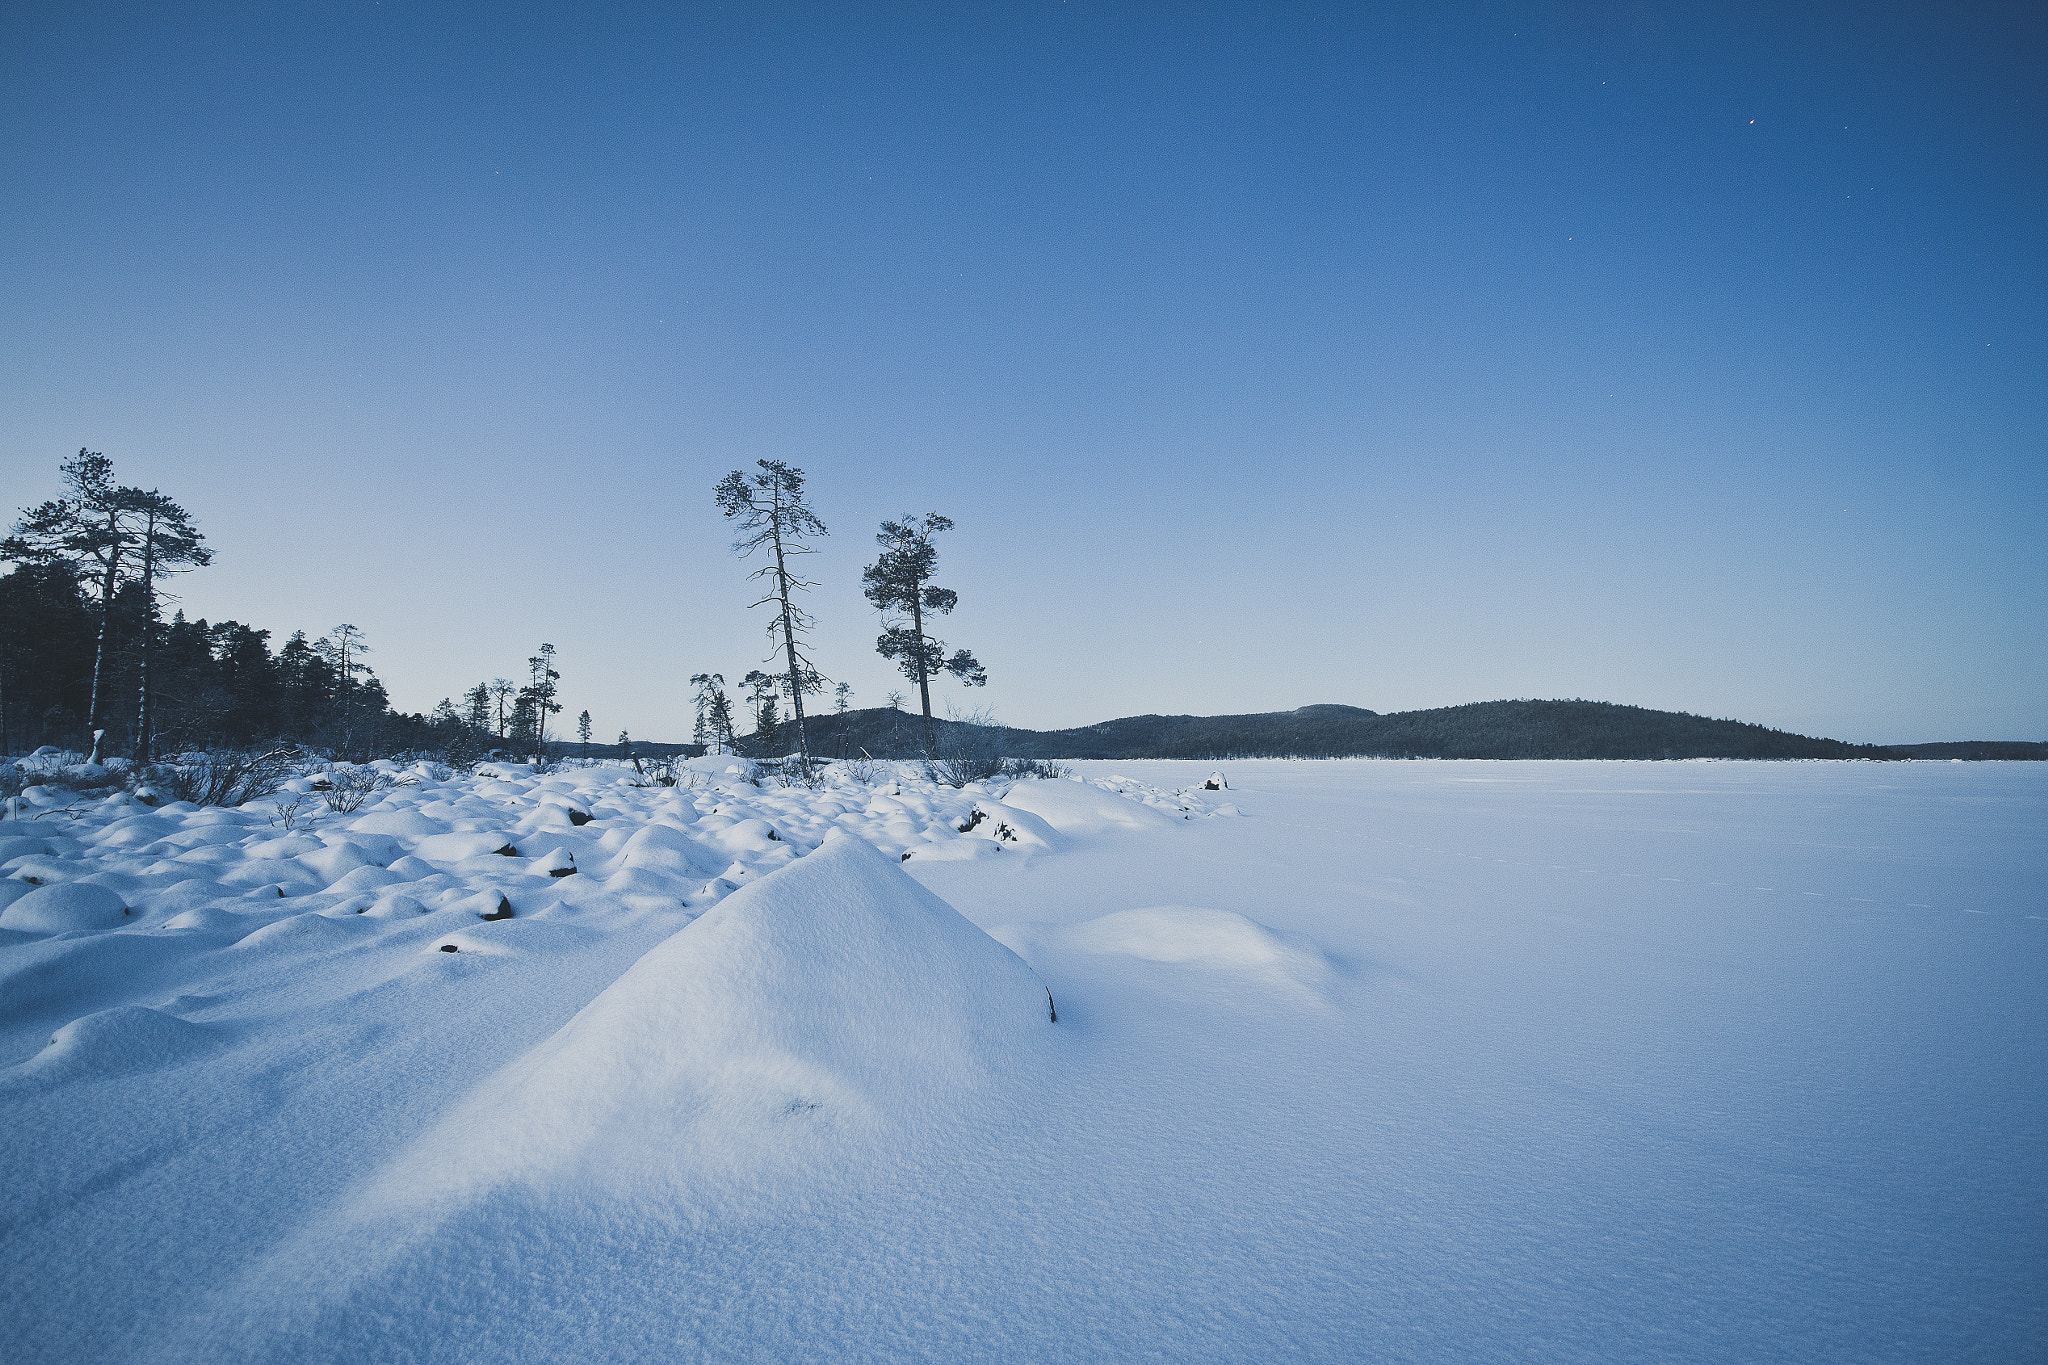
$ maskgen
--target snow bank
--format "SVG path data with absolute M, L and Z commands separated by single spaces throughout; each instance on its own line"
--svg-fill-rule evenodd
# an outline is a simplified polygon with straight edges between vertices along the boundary
M 988 1083 L 1006 1053 L 1028 1048 L 1049 1022 L 1049 993 L 1023 961 L 863 843 L 836 832 L 812 855 L 744 888 L 641 959 L 557 1035 L 486 1088 L 382 1181 L 372 1203 L 413 1207 L 507 1183 L 655 1194 L 700 1192 L 706 1174 L 735 1172 L 832 1144 L 873 1140 L 877 1130 L 909 1123 Z
M 1084 782 L 1054 780 L 1021 782 L 1006 790 L 1002 803 L 1033 815 L 1061 833 L 1084 836 L 1111 833 L 1147 832 L 1175 828 L 1178 822 L 1171 815 L 1148 804 L 1133 801 Z
M 1306 937 L 1281 933 L 1230 911 L 1173 905 L 1120 911 L 1071 926 L 1007 925 L 992 931 L 1028 956 L 1048 946 L 1097 955 L 1122 955 L 1151 961 L 1246 974 L 1317 990 L 1331 982 L 1332 968 L 1328 958 Z

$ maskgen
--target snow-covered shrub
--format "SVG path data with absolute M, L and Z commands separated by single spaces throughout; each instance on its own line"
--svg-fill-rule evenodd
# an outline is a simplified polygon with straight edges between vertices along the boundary
M 457 727 L 440 753 L 436 756 L 441 764 L 456 772 L 465 773 L 472 771 L 487 755 L 482 734 L 467 725 Z
M 1010 759 L 1005 762 L 1002 775 L 1007 777 L 1052 780 L 1063 780 L 1071 775 L 1071 770 L 1062 764 L 1049 760 Z
M 238 806 L 272 793 L 298 772 L 299 752 L 287 746 L 263 753 L 226 751 L 189 753 L 174 761 L 130 772 L 138 787 L 145 785 L 156 793 L 202 806 Z
M 864 749 L 861 758 L 839 760 L 835 766 L 839 773 L 853 782 L 869 788 L 875 784 L 882 770 L 882 765 L 867 755 Z
M 399 780 L 389 773 L 370 766 L 331 767 L 324 774 L 329 786 L 323 797 L 329 809 L 338 814 L 350 814 L 358 810 L 374 796 L 400 784 Z
M 17 760 L 16 765 L 22 773 L 52 774 L 85 761 L 85 754 L 75 750 L 61 750 L 53 746 L 46 745 Z
M 798 787 L 814 789 L 819 785 L 824 765 L 814 760 L 807 764 L 801 755 L 791 755 L 783 759 L 764 763 L 778 784 L 783 788 Z

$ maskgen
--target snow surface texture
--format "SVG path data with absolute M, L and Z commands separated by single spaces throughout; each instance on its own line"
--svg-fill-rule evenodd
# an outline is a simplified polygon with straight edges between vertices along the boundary
M 2048 1086 L 2048 768 L 2038 764 L 1422 763 L 1235 763 L 1229 791 L 1196 791 L 1212 764 L 1076 764 L 1089 779 L 953 792 L 908 780 L 783 790 L 699 766 L 696 789 L 642 787 L 616 766 L 541 777 L 517 769 L 396 789 L 374 808 L 281 830 L 270 813 L 104 806 L 0 827 L 0 876 L 113 893 L 123 922 L 0 932 L 0 1347 L 7 1360 L 1718 1360 L 2026 1359 L 2048 1335 Z

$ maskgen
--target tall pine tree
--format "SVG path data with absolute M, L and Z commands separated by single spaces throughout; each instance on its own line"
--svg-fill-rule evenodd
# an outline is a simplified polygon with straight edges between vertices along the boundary
M 741 528 L 732 550 L 744 558 L 765 547 L 773 557 L 748 578 L 767 580 L 767 593 L 751 606 L 773 605 L 778 609 L 768 633 L 784 655 L 786 687 L 792 706 L 799 755 L 807 778 L 811 772 L 802 699 L 806 694 L 822 690 L 824 680 L 801 651 L 799 641 L 813 625 L 812 618 L 794 604 L 793 595 L 816 585 L 798 576 L 789 562 L 798 556 L 814 553 L 808 541 L 830 533 L 804 500 L 804 472 L 781 461 L 757 460 L 761 472 L 750 477 L 734 470 L 714 490 L 719 510 Z
M 929 679 L 940 672 L 951 673 L 968 686 L 984 686 L 988 678 L 982 665 L 964 648 L 947 657 L 944 643 L 926 632 L 926 613 L 949 614 L 957 604 L 957 592 L 930 584 L 939 556 L 931 536 L 952 529 L 952 521 L 936 512 L 883 523 L 876 538 L 884 553 L 863 573 L 864 594 L 883 614 L 884 631 L 877 643 L 877 652 L 897 662 L 904 675 L 918 683 L 922 704 L 925 751 L 929 755 L 935 751 Z

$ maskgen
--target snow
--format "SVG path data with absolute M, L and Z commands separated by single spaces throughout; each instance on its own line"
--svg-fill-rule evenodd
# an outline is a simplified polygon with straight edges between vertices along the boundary
M 103 886 L 76 882 L 38 886 L 0 910 L 0 928 L 25 933 L 53 934 L 120 927 L 129 914 L 119 894 Z
M 906 772 L 790 789 L 725 759 L 664 789 L 615 764 L 546 775 L 508 764 L 444 783 L 421 771 L 353 817 L 313 808 L 287 831 L 270 801 L 237 813 L 105 802 L 0 827 L 37 844 L 0 861 L 7 912 L 57 892 L 133 910 L 115 927 L 0 927 L 0 1345 L 9 1361 L 899 1359 L 1715 1360 L 2026 1359 L 2048 1331 L 2048 1086 L 2048 765 L 1241 762 L 1208 792 L 1212 763 L 1074 764 L 1085 779 L 937 789 Z

